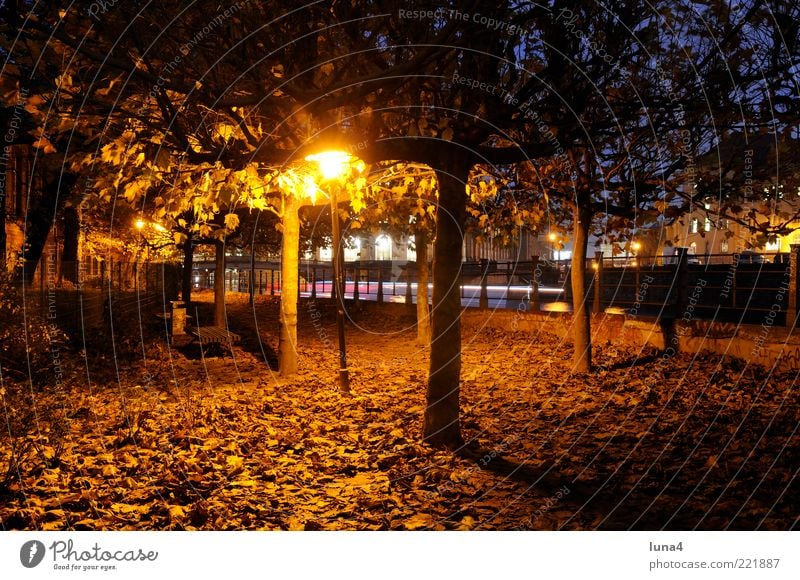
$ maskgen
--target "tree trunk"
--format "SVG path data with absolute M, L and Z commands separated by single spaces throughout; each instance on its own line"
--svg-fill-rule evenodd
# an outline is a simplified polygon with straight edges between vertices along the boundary
M 586 262 L 591 211 L 588 201 L 583 204 L 580 197 L 574 213 L 573 244 L 573 251 L 571 263 L 571 282 L 573 306 L 573 342 L 574 346 L 573 367 L 573 372 L 580 373 L 590 372 L 592 363 L 591 352 L 590 308 L 586 292 Z
M 69 281 L 76 285 L 78 279 L 78 253 L 80 229 L 80 223 L 77 210 L 74 206 L 64 207 L 63 213 L 63 245 L 62 249 L 60 279 Z
M 299 272 L 299 242 L 300 238 L 299 209 L 299 200 L 290 195 L 285 196 L 282 221 L 283 229 L 281 263 L 280 332 L 279 339 L 279 371 L 281 376 L 287 377 L 296 374 L 298 365 L 297 354 L 297 335 Z
M 74 175 L 65 172 L 45 183 L 44 189 L 36 204 L 29 211 L 22 257 L 24 258 L 23 268 L 19 271 L 26 282 L 32 281 L 50 233 L 55 216 L 68 196 L 71 188 L 76 180 Z
M 426 229 L 421 228 L 415 232 L 416 257 L 418 277 L 417 298 L 417 342 L 425 345 L 430 344 L 431 336 L 428 284 L 429 278 L 428 255 L 428 233 Z
M 183 264 L 181 280 L 181 299 L 188 309 L 191 298 L 193 258 L 194 246 L 192 240 L 192 233 L 187 233 L 186 241 L 182 244 L 183 258 Z
M 435 446 L 455 448 L 462 443 L 459 421 L 460 410 L 459 399 L 461 352 L 460 314 L 461 310 L 460 285 L 463 236 L 466 208 L 465 183 L 457 178 L 468 174 L 466 165 L 451 161 L 450 167 L 441 167 L 436 169 L 439 186 L 439 203 L 436 214 L 436 237 L 434 243 L 433 270 L 433 307 L 431 321 L 431 346 L 427 400 L 423 433 L 425 441 Z
M 226 327 L 225 297 L 225 242 L 220 239 L 214 242 L 215 248 L 215 269 L 214 292 L 214 326 Z

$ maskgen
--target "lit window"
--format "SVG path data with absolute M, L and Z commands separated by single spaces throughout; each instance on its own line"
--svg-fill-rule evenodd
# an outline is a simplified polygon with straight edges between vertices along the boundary
M 773 241 L 768 241 L 766 245 L 766 251 L 771 252 L 775 252 L 780 251 L 780 237 L 775 237 L 777 238 Z
M 415 247 L 415 236 L 409 236 L 407 244 L 407 258 L 406 256 L 407 261 L 416 261 L 417 257 L 417 253 Z
M 332 248 L 329 246 L 327 246 L 319 249 L 319 257 L 321 261 L 332 261 Z
M 721 243 L 720 248 L 722 253 L 727 253 L 729 248 L 727 240 L 723 240 Z
M 711 219 L 708 217 L 706 217 L 704 223 L 704 231 L 709 232 L 711 231 Z
M 376 252 L 376 260 L 391 260 L 392 256 L 391 239 L 386 235 L 381 235 L 376 238 L 375 246 Z
M 690 233 L 694 234 L 699 232 L 699 219 L 695 218 L 694 217 L 691 221 L 690 226 Z

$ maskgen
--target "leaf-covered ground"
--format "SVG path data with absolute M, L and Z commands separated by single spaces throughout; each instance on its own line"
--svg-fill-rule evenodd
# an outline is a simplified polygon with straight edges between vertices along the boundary
M 622 352 L 608 345 L 595 350 L 596 372 L 583 376 L 570 375 L 570 347 L 551 336 L 465 328 L 462 396 L 464 448 L 455 453 L 431 449 L 420 442 L 428 352 L 416 345 L 412 319 L 402 306 L 361 310 L 347 330 L 353 395 L 342 395 L 336 388 L 337 355 L 332 312 L 323 302 L 301 304 L 300 373 L 284 381 L 269 367 L 276 345 L 277 309 L 274 302 L 258 303 L 255 312 L 244 302 L 229 306 L 230 323 L 244 338 L 232 355 L 200 358 L 194 349 L 174 350 L 144 332 L 116 339 L 133 351 L 115 356 L 91 352 L 71 366 L 62 389 L 39 388 L 34 397 L 44 412 L 65 417 L 63 432 L 43 426 L 29 434 L 36 444 L 0 497 L 0 527 L 7 529 L 302 529 L 310 530 L 455 529 L 789 529 L 798 526 L 798 410 L 795 374 L 778 375 L 735 361 L 681 355 L 661 363 L 658 352 Z M 21 441 L 5 436 L 0 439 L 4 456 Z M 4 390 L 31 388 L 5 380 Z

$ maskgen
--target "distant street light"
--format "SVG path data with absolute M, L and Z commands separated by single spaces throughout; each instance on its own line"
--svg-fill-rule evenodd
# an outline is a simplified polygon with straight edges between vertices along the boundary
M 339 384 L 341 391 L 350 392 L 346 353 L 345 326 L 344 284 L 341 237 L 338 215 L 337 189 L 339 185 L 336 181 L 344 176 L 351 160 L 351 156 L 343 152 L 337 151 L 329 151 L 307 156 L 305 160 L 317 162 L 323 180 L 332 182 L 329 192 L 330 202 L 333 251 L 332 259 L 334 275 L 334 288 L 337 300 L 336 304 L 337 312 L 336 316 L 339 351 Z

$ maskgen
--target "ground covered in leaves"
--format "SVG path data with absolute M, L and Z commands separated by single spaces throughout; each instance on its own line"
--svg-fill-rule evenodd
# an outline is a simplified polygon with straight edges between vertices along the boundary
M 345 530 L 424 529 L 789 529 L 798 527 L 798 411 L 795 373 L 779 375 L 734 360 L 680 355 L 662 363 L 658 352 L 625 352 L 602 344 L 595 352 L 596 371 L 588 375 L 570 375 L 571 348 L 556 337 L 465 327 L 462 396 L 464 447 L 455 452 L 432 449 L 420 442 L 428 352 L 414 342 L 413 316 L 401 305 L 369 306 L 355 314 L 347 332 L 353 394 L 345 396 L 336 389 L 336 355 L 333 311 L 321 301 L 300 303 L 300 373 L 289 380 L 278 377 L 273 367 L 277 332 L 277 303 L 265 300 L 252 309 L 245 301 L 230 305 L 229 320 L 244 340 L 230 355 L 201 357 L 194 349 L 171 350 L 145 322 L 115 337 L 114 350 L 87 345 L 81 356 L 64 357 L 62 385 L 33 386 L 6 377 L 2 385 L 6 428 L 0 440 L 1 467 L 9 472 L 0 493 L 0 528 L 61 530 L 266 529 Z M 208 316 L 210 304 L 202 304 L 197 315 Z

